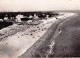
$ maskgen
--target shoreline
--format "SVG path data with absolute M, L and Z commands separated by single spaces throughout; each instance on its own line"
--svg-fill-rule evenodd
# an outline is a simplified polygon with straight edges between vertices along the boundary
M 28 53 L 29 55 L 26 56 L 29 56 L 31 54 L 29 53 L 32 53 L 30 49 L 32 47 L 33 50 L 34 49 L 36 48 L 35 52 L 39 46 L 40 48 L 41 43 L 43 47 L 43 42 L 44 44 L 48 35 L 49 38 L 49 35 L 50 37 L 53 32 L 54 33 L 57 27 L 57 25 L 55 28 L 55 26 L 58 22 L 59 21 L 66 19 L 66 17 L 62 16 L 63 17 L 59 17 L 59 16 L 57 17 L 61 19 L 56 19 L 57 20 L 55 22 L 52 20 L 55 20 L 55 19 L 49 19 L 50 21 L 44 21 L 44 23 L 40 25 L 39 26 L 41 29 L 37 28 L 38 26 L 33 26 L 32 28 L 32 26 L 28 29 L 24 31 L 21 31 L 17 33 L 6 38 L 5 37 L 6 40 L 1 41 L 0 44 L 1 48 L 0 49 L 2 52 L 0 52 L 4 55 L 6 54 L 11 57 L 14 57 L 12 56 L 17 57 L 24 54 L 26 51 L 30 51 Z M 51 31 L 53 31 L 52 28 L 55 29 L 54 32 Z M 33 32 L 33 30 L 38 30 L 35 32 Z M 53 25 L 54 27 L 54 28 L 50 26 Z M 44 24 L 45 26 L 45 27 L 43 26 Z M 48 28 L 45 28 L 46 26 Z M 35 44 L 39 43 L 38 44 L 38 45 Z M 52 21 L 53 21 L 54 22 L 50 22 Z M 44 29 L 43 31 L 41 30 Z M 66 14 L 65 16 L 67 16 Z M 31 46 L 35 46 L 33 47 Z M 48 31 L 48 34 L 47 33 Z
M 32 58 L 33 55 L 33 58 L 36 58 L 34 56 L 37 51 L 42 47 L 44 47 L 45 44 L 50 44 L 46 42 L 50 42 L 49 41 L 49 38 L 54 34 L 57 27 L 61 22 L 65 21 L 65 20 L 69 17 L 65 18 L 61 20 L 57 21 L 59 22 L 54 22 L 56 23 L 52 25 L 44 35 L 31 46 L 27 51 L 17 58 L 24 58 L 22 57 L 26 58 L 24 57 L 29 58 L 27 57 Z M 46 40 L 47 40 L 48 41 L 46 41 Z M 51 41 L 51 40 L 50 39 L 50 41 Z

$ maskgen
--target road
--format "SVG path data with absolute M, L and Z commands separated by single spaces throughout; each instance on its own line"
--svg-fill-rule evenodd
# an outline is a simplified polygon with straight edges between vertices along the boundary
M 55 42 L 53 50 L 54 54 L 49 57 L 79 57 L 80 55 L 80 15 L 78 12 L 78 16 L 74 17 L 73 17 L 69 20 L 62 24 L 59 28 L 61 32 L 55 39 Z

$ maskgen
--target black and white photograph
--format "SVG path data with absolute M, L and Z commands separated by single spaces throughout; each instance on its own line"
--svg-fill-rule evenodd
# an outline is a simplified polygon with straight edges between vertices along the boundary
M 0 58 L 80 58 L 80 0 L 0 0 Z

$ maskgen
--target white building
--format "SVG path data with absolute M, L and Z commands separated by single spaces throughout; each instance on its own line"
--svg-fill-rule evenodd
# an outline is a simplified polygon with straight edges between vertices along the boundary
M 16 21 L 17 22 L 21 22 L 21 18 L 25 18 L 24 17 L 23 15 L 17 15 L 16 18 L 15 22 Z

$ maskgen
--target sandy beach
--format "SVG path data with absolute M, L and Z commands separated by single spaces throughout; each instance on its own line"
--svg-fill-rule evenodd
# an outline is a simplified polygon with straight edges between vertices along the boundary
M 0 57 L 4 57 L 2 58 L 7 57 L 11 57 L 9 58 L 13 57 L 17 57 L 21 55 L 27 51 L 27 49 L 28 49 L 37 41 L 48 31 L 51 26 L 60 20 L 64 20 L 63 19 L 76 15 L 73 13 L 64 13 L 64 15 L 58 16 L 56 17 L 59 19 L 57 19 L 54 17 L 47 19 L 40 20 L 41 23 L 36 25 L 21 25 L 15 24 L 6 28 L 5 28 L 1 30 L 0 31 L 1 35 L 2 33 L 6 34 L 4 33 L 7 32 L 6 38 L 5 35 L 2 37 L 3 39 L 4 40 L 0 41 Z M 13 31 L 14 30 L 16 31 Z

